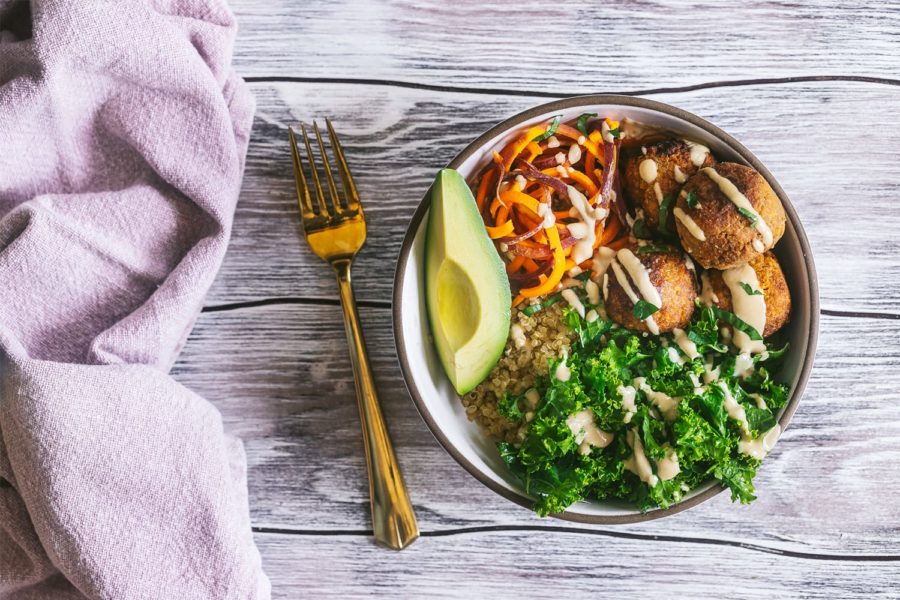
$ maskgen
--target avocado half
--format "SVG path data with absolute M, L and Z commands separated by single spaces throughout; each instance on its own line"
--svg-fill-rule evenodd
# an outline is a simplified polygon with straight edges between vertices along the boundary
M 511 313 L 511 290 L 505 267 L 486 231 L 470 188 L 460 173 L 452 169 L 442 169 L 433 183 L 426 237 L 425 276 L 426 280 L 426 300 L 430 325 L 440 360 L 451 383 L 460 395 L 466 394 L 484 380 L 497 363 L 504 349 L 509 332 Z

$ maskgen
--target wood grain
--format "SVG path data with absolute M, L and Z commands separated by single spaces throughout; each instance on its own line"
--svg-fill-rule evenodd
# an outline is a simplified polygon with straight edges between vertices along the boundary
M 352 380 L 337 306 L 294 305 L 260 307 L 202 315 L 174 372 L 177 379 L 213 401 L 221 409 L 228 429 L 243 439 L 248 451 L 252 518 L 259 526 L 325 530 L 369 529 L 367 486 Z M 697 508 L 651 523 L 621 529 L 648 533 L 776 542 L 787 548 L 843 553 L 900 552 L 897 543 L 900 483 L 893 475 L 900 434 L 900 405 L 894 401 L 900 382 L 900 350 L 892 342 L 900 332 L 900 321 L 825 317 L 823 321 L 820 349 L 808 390 L 791 425 L 758 477 L 759 500 L 749 506 L 732 505 L 725 494 Z M 499 497 L 472 478 L 437 445 L 407 395 L 394 354 L 388 309 L 365 309 L 362 314 L 383 406 L 423 529 L 429 531 L 476 525 L 561 525 L 558 521 L 540 519 Z
M 900 11 L 895 3 L 847 3 L 831 0 L 812 3 L 780 2 L 740 3 L 658 1 L 573 3 L 527 0 L 510 4 L 469 1 L 449 3 L 438 0 L 416 2 L 345 0 L 316 2 L 314 10 L 304 2 L 236 0 L 231 3 L 241 22 L 235 57 L 237 68 L 246 76 L 277 75 L 400 80 L 459 86 L 555 91 L 564 95 L 602 91 L 631 90 L 760 76 L 821 75 L 845 74 L 896 77 L 900 69 L 900 55 L 896 51 L 896 32 L 900 26 Z
M 727 546 L 624 539 L 574 533 L 491 532 L 420 540 L 401 553 L 390 553 L 357 536 L 318 537 L 257 534 L 256 539 L 262 554 L 264 567 L 272 574 L 276 598 L 483 598 L 654 597 L 663 593 L 675 598 L 799 598 L 850 599 L 895 598 L 894 579 L 897 563 L 864 563 L 852 561 L 802 559 Z
M 283 83 L 254 85 L 258 111 L 232 243 L 221 272 L 206 302 L 211 305 L 276 297 L 333 298 L 336 291 L 331 273 L 308 249 L 300 237 L 286 135 L 286 124 L 331 115 L 341 133 L 369 218 L 369 239 L 354 268 L 361 300 L 389 302 L 394 265 L 408 221 L 436 171 L 479 134 L 502 119 L 534 104 L 533 98 L 495 97 L 367 86 Z M 888 126 L 900 96 L 900 88 L 841 82 L 758 86 L 657 95 L 653 98 L 680 106 L 714 122 L 745 143 L 773 171 L 795 204 L 809 236 L 819 272 L 823 308 L 900 314 L 900 302 L 893 290 L 899 276 L 900 237 L 900 212 L 895 210 L 897 167 L 896 148 L 900 147 L 900 128 Z M 865 134 L 865 151 L 852 151 L 851 143 L 834 122 L 841 115 L 853 115 L 853 130 Z
M 614 0 L 595 4 L 523 0 L 514 6 L 479 2 L 324 0 L 313 5 L 283 1 L 231 0 L 241 26 L 233 59 L 240 74 L 251 78 L 258 108 L 231 250 L 173 374 L 220 407 L 228 429 L 244 439 L 248 452 L 251 510 L 261 552 L 277 598 L 488 597 L 644 596 L 663 592 L 677 597 L 896 598 L 893 585 L 900 556 L 900 484 L 894 474 L 900 437 L 899 348 L 900 212 L 896 211 L 900 52 L 896 52 L 900 7 L 896 3 L 788 2 L 741 3 Z M 756 479 L 760 497 L 751 507 L 734 506 L 724 494 L 690 511 L 647 524 L 601 529 L 540 519 L 489 491 L 460 468 L 434 441 L 406 393 L 396 362 L 388 308 L 394 263 L 407 222 L 435 172 L 481 132 L 507 116 L 556 96 L 602 92 L 648 93 L 651 97 L 683 107 L 725 128 L 757 154 L 781 182 L 800 212 L 816 257 L 824 316 L 815 370 L 794 421 Z M 376 548 L 368 536 L 368 498 L 355 399 L 332 275 L 306 248 L 298 229 L 286 138 L 286 124 L 328 116 L 337 123 L 370 218 L 369 241 L 354 272 L 377 382 L 425 536 L 402 554 Z

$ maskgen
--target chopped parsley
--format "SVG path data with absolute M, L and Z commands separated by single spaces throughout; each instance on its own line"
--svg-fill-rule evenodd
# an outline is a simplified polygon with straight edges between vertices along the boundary
M 534 510 L 541 516 L 558 513 L 581 499 L 605 500 L 620 499 L 646 510 L 659 506 L 665 508 L 682 500 L 687 492 L 713 479 L 730 489 L 732 499 L 747 503 L 755 499 L 753 480 L 760 461 L 740 452 L 741 429 L 724 409 L 725 391 L 718 385 L 695 387 L 696 378 L 705 372 L 704 359 L 721 372 L 720 380 L 745 411 L 751 435 L 758 437 L 775 425 L 778 412 L 788 401 L 789 387 L 776 382 L 769 370 L 773 355 L 786 349 L 769 351 L 770 358 L 743 379 L 733 376 L 735 357 L 719 338 L 718 318 L 712 307 L 699 306 L 687 333 L 703 356 L 680 364 L 672 361 L 662 339 L 672 344 L 670 335 L 644 337 L 601 318 L 589 323 L 568 307 L 564 309 L 564 322 L 578 334 L 565 361 L 572 375 L 564 382 L 552 376 L 560 361 L 551 359 L 549 373 L 534 383 L 541 396 L 520 443 L 498 443 L 499 454 L 535 501 Z M 624 466 L 634 452 L 626 440 L 628 430 L 639 438 L 652 468 L 669 452 L 675 451 L 680 471 L 672 478 L 649 485 Z M 591 410 L 596 427 L 614 436 L 607 447 L 590 447 L 584 455 L 565 420 L 583 410 Z M 667 421 L 635 379 L 640 377 L 651 390 L 679 399 L 674 415 Z M 509 394 L 499 404 L 500 413 L 514 421 L 522 420 L 522 398 Z M 627 425 L 620 387 L 636 387 L 635 409 Z M 766 408 L 757 406 L 756 393 L 764 400 Z
M 743 281 L 739 282 L 740 287 L 744 290 L 745 293 L 751 296 L 758 295 L 763 295 L 761 290 L 755 290 L 748 284 Z
M 560 294 L 556 293 L 545 298 L 542 302 L 535 304 L 531 304 L 523 309 L 523 313 L 528 316 L 531 316 L 544 309 L 560 301 L 562 298 Z
M 581 133 L 586 136 L 588 135 L 587 128 L 587 121 L 592 117 L 596 117 L 599 113 L 584 113 L 578 117 L 576 127 Z
M 664 235 L 668 233 L 669 229 L 668 223 L 669 219 L 670 209 L 674 199 L 673 194 L 665 197 L 659 206 L 659 229 Z
M 638 319 L 642 321 L 648 318 L 659 310 L 660 308 L 645 300 L 641 299 L 633 305 L 633 315 Z
M 712 306 L 711 308 L 716 317 L 730 324 L 735 328 L 743 332 L 749 336 L 751 340 L 762 340 L 762 337 L 756 329 L 731 312 Z
M 746 209 L 742 207 L 737 207 L 737 210 L 745 217 L 749 220 L 750 226 L 755 228 L 758 222 L 759 218 L 757 214 L 752 211 Z
M 686 196 L 686 201 L 687 205 L 691 208 L 696 208 L 699 204 L 699 198 L 695 191 L 691 190 L 693 191 L 688 192 Z
M 671 247 L 663 245 L 655 245 L 647 244 L 649 245 L 640 246 L 635 250 L 635 254 L 663 253 L 669 252 L 673 249 Z
M 556 115 L 551 124 L 548 128 L 545 133 L 535 138 L 534 141 L 539 142 L 543 141 L 554 135 L 556 132 L 560 123 L 562 115 Z
M 649 239 L 652 237 L 652 233 L 646 224 L 643 218 L 637 218 L 633 223 L 632 228 L 632 232 L 637 238 L 642 239 Z

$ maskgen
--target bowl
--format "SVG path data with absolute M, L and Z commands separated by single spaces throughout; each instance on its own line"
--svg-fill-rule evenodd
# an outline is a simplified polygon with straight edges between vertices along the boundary
M 782 382 L 790 384 L 790 398 L 778 418 L 782 431 L 786 428 L 805 388 L 813 364 L 818 332 L 819 302 L 815 269 L 807 238 L 789 198 L 765 166 L 745 147 L 718 127 L 684 110 L 652 100 L 614 95 L 590 95 L 554 101 L 522 112 L 493 127 L 470 144 L 451 161 L 447 167 L 457 169 L 469 182 L 491 159 L 491 151 L 500 149 L 521 129 L 561 116 L 564 122 L 590 111 L 619 120 L 626 117 L 648 125 L 661 127 L 687 138 L 707 145 L 720 160 L 743 163 L 757 170 L 768 182 L 781 200 L 787 217 L 785 232 L 774 251 L 781 264 L 792 295 L 792 316 L 785 333 L 792 346 L 779 378 Z M 534 500 L 502 461 L 493 441 L 467 419 L 463 405 L 445 375 L 430 337 L 424 292 L 424 241 L 430 195 L 426 194 L 414 214 L 401 248 L 393 288 L 393 325 L 399 360 L 406 385 L 423 419 L 441 445 L 469 473 L 492 490 L 515 503 L 530 508 Z M 578 502 L 554 517 L 582 523 L 607 524 L 639 522 L 674 514 L 704 502 L 725 489 L 717 481 L 711 480 L 685 496 L 681 502 L 667 509 L 654 509 L 644 512 L 624 503 L 591 501 Z

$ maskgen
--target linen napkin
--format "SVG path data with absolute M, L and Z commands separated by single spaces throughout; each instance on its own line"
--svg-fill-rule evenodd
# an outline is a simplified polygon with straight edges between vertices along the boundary
M 246 462 L 241 443 L 225 433 L 217 409 L 166 375 L 194 321 L 225 252 L 242 175 L 254 108 L 252 96 L 230 66 L 236 23 L 226 4 L 217 0 L 33 0 L 29 2 L 0 0 L 0 597 L 13 599 L 92 598 L 242 599 L 268 597 L 270 587 L 251 535 L 246 486 Z

